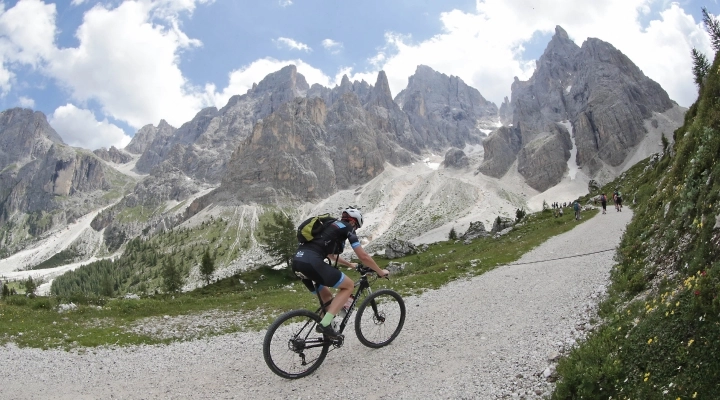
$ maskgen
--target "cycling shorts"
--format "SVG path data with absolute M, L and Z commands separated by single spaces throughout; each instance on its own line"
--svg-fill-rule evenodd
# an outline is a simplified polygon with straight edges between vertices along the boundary
M 345 274 L 340 271 L 329 264 L 325 262 L 325 257 L 313 251 L 303 249 L 298 251 L 294 257 L 292 267 L 292 271 L 301 273 L 305 278 L 301 277 L 302 281 L 312 294 L 316 294 L 314 282 L 319 285 L 318 290 L 325 286 L 336 288 L 345 280 Z

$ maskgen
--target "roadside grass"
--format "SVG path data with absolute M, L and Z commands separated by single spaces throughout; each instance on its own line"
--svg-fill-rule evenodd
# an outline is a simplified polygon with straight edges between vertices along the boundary
M 77 349 L 100 346 L 119 346 L 166 343 L 176 340 L 135 333 L 129 327 L 150 317 L 171 318 L 215 312 L 244 312 L 250 319 L 241 325 L 233 325 L 219 331 L 208 329 L 206 335 L 265 329 L 278 314 L 292 309 L 305 308 L 315 310 L 318 301 L 287 268 L 276 270 L 266 266 L 224 279 L 187 293 L 151 295 L 139 299 L 111 298 L 79 295 L 42 297 L 10 296 L 0 301 L 0 344 L 14 343 L 21 347 Z M 514 261 L 549 238 L 567 231 L 597 214 L 597 210 L 585 212 L 581 221 L 575 221 L 571 212 L 557 218 L 548 210 L 529 215 L 509 233 L 500 237 L 479 238 L 466 245 L 461 240 L 441 242 L 429 245 L 427 251 L 393 260 L 375 257 L 380 267 L 387 267 L 390 262 L 405 264 L 405 268 L 387 280 L 376 280 L 372 289 L 391 288 L 405 296 L 416 295 L 425 291 L 438 288 L 454 280 L 469 278 Z M 75 309 L 59 313 L 59 304 L 76 304 Z M 358 279 L 357 273 L 344 270 L 353 279 Z

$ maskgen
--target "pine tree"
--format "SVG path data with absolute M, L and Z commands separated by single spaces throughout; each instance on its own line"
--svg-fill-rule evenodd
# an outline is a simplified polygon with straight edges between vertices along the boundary
M 700 87 L 701 87 L 707 74 L 711 67 L 709 62 L 705 55 L 699 52 L 697 49 L 693 48 L 691 52 L 692 57 L 693 61 L 693 71 L 695 83 Z
M 281 212 L 274 212 L 272 215 L 273 219 L 273 223 L 268 223 L 263 226 L 263 231 L 260 236 L 261 241 L 265 243 L 260 245 L 267 251 L 269 255 L 280 261 L 284 262 L 290 268 L 292 259 L 297 249 L 298 242 L 296 228 L 289 216 Z
M 26 294 L 30 297 L 34 297 L 37 286 L 33 279 L 32 280 L 32 276 L 29 276 L 27 280 L 26 280 L 24 284 L 26 292 Z
M 113 281 L 110 275 L 111 274 L 107 274 L 103 276 L 101 283 L 100 291 L 101 295 L 108 297 L 112 297 L 114 294 L 113 285 Z
M 210 255 L 209 249 L 206 249 L 205 253 L 204 253 L 200 267 L 200 272 L 202 276 L 206 283 L 206 284 L 210 284 L 210 280 L 215 270 L 214 259 Z
M 454 227 L 452 227 L 449 233 L 449 236 L 448 236 L 450 240 L 455 240 L 457 239 L 457 235 L 456 231 Z
M 703 22 L 704 22 L 706 30 L 709 34 L 712 46 L 715 51 L 720 51 L 720 21 L 713 16 L 708 12 L 706 7 L 702 7 Z
M 163 289 L 168 293 L 179 292 L 183 284 L 183 279 L 180 274 L 180 272 L 175 265 L 174 259 L 171 257 L 167 257 L 164 261 L 162 271 L 163 285 Z

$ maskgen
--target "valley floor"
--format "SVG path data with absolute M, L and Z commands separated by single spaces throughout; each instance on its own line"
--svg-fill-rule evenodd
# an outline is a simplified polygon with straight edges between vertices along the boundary
M 552 238 L 524 256 L 513 265 L 502 266 L 475 278 L 457 281 L 438 289 L 405 299 L 408 311 L 405 327 L 394 343 L 386 348 L 375 350 L 361 346 L 351 329 L 346 332 L 346 344 L 342 349 L 331 352 L 319 370 L 307 378 L 290 381 L 275 376 L 265 365 L 262 354 L 263 331 L 235 334 L 157 346 L 87 349 L 85 353 L 16 348 L 11 345 L 0 348 L 0 386 L 4 398 L 20 399 L 173 398 L 223 399 L 240 398 L 376 398 L 380 399 L 459 398 L 493 399 L 507 397 L 541 398 L 553 389 L 542 374 L 552 365 L 551 360 L 582 338 L 607 283 L 615 249 L 632 214 L 629 208 L 620 213 L 610 209 L 606 215 L 599 214 L 566 233 Z

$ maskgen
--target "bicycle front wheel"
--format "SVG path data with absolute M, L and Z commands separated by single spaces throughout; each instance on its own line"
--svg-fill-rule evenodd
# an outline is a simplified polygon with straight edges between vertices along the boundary
M 275 374 L 288 379 L 297 379 L 308 375 L 315 371 L 324 360 L 329 350 L 330 342 L 324 339 L 323 334 L 316 332 L 315 328 L 320 322 L 320 316 L 308 310 L 294 310 L 281 315 L 271 324 L 266 333 L 263 344 L 263 353 L 266 364 Z
M 404 301 L 397 292 L 388 289 L 384 289 L 372 293 L 363 301 L 358 310 L 355 321 L 355 328 L 356 334 L 360 342 L 367 347 L 378 348 L 388 345 L 398 336 L 404 324 L 406 312 Z

